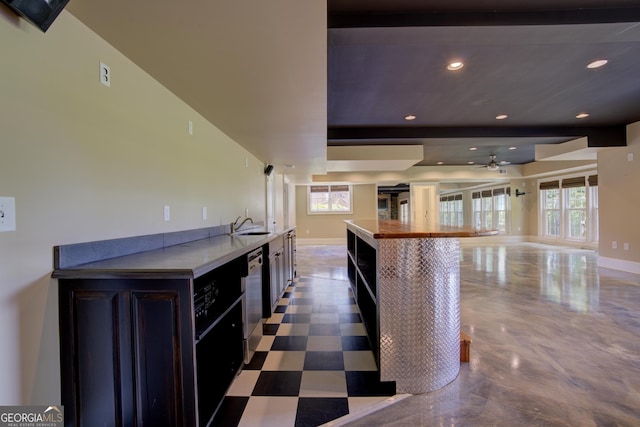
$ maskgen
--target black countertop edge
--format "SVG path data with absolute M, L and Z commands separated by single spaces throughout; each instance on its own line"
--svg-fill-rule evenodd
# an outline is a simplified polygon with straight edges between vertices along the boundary
M 143 270 L 127 269 L 99 270 L 91 269 L 73 268 L 71 269 L 56 270 L 52 273 L 51 277 L 55 279 L 192 279 L 196 277 L 193 270 L 187 269 L 174 269 L 170 270 L 164 269 L 147 269 Z

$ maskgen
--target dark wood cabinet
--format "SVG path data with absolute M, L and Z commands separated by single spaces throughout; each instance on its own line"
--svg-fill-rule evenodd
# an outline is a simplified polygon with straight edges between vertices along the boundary
M 283 234 L 228 236 L 228 227 L 214 227 L 187 231 L 74 244 L 54 247 L 54 270 L 52 277 L 58 280 L 62 403 L 65 407 L 65 427 L 110 426 L 119 427 L 203 427 L 210 423 L 244 360 L 243 334 L 244 296 L 242 277 L 247 274 L 246 254 L 262 246 L 268 252 L 270 245 L 282 254 Z M 263 268 L 269 278 L 269 264 L 264 262 Z M 267 278 L 264 291 L 271 292 Z M 265 299 L 270 317 L 269 295 Z M 273 289 L 281 294 L 281 285 Z M 278 267 L 279 277 L 285 277 Z
M 351 231 L 347 229 L 347 270 L 352 290 L 361 314 L 374 355 L 378 367 L 380 367 L 380 359 L 379 312 L 378 301 L 376 249 L 371 246 L 358 236 Z
M 65 407 L 66 426 L 196 426 L 194 363 L 194 336 L 192 316 L 192 287 L 190 279 L 155 279 L 133 280 L 105 279 L 59 279 L 59 289 L 62 402 Z

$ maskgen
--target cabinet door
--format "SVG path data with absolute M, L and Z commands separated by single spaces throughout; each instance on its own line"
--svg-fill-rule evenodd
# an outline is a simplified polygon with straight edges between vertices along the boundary
M 181 295 L 178 290 L 153 290 L 131 292 L 132 334 L 133 349 L 132 356 L 134 375 L 137 425 L 164 426 L 186 426 L 195 425 L 193 414 L 195 410 L 194 400 L 193 361 L 193 334 L 186 339 L 184 334 L 189 334 L 189 330 L 182 325 L 190 325 L 190 313 L 180 309 Z
M 130 351 L 126 348 L 130 335 L 126 327 L 126 310 L 122 309 L 123 301 L 122 295 L 116 291 L 81 289 L 69 289 L 64 282 L 60 280 L 60 333 L 62 403 L 65 408 L 65 426 L 94 426 L 98 420 L 106 426 L 133 426 L 133 397 L 130 387 L 122 387 L 123 384 L 132 384 L 130 365 L 122 363 L 123 355 Z M 123 418 L 130 417 L 130 422 L 122 424 Z
M 195 388 L 193 358 L 193 329 L 191 319 L 191 296 L 189 280 L 59 280 L 59 287 L 62 402 L 65 408 L 67 426 L 137 426 L 141 425 L 166 426 L 195 426 Z

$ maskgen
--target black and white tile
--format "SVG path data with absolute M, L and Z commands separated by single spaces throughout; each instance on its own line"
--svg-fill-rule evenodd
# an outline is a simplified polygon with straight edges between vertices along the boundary
M 251 362 L 245 365 L 231 386 L 214 421 L 215 426 L 280 427 L 318 426 L 383 401 L 396 392 L 393 384 L 380 383 L 374 357 L 350 287 L 346 280 L 314 277 L 301 277 L 288 287 L 274 313 L 264 324 L 264 335 Z

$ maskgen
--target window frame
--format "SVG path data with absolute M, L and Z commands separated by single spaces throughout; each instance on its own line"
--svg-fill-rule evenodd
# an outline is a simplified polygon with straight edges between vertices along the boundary
M 597 175 L 597 170 L 582 173 L 543 179 L 538 180 L 539 225 L 538 236 L 542 241 L 559 242 L 576 245 L 585 245 L 597 247 L 599 240 L 598 220 L 599 222 Z M 570 228 L 572 212 L 582 212 L 584 216 L 584 230 L 582 236 L 572 236 Z M 558 235 L 547 235 L 547 214 L 551 211 L 557 211 L 558 223 Z M 571 200 L 570 195 L 575 188 L 584 188 L 584 199 L 580 199 L 583 206 L 571 206 Z M 558 191 L 557 208 L 548 208 L 546 202 L 546 192 L 552 190 Z M 540 188 L 553 182 L 557 182 L 558 186 L 554 188 Z M 576 184 L 579 180 L 580 184 Z
M 511 203 L 510 199 L 511 193 L 511 185 L 501 185 L 486 188 L 473 190 L 471 194 L 472 199 L 471 204 L 471 216 L 474 228 L 479 229 L 493 229 L 498 230 L 500 234 L 507 235 L 511 233 Z M 499 227 L 500 218 L 502 218 L 504 223 L 504 227 Z M 479 197 L 474 197 L 474 193 L 479 195 Z M 505 209 L 498 209 L 501 205 Z M 502 203 L 497 202 L 502 199 Z
M 334 215 L 338 214 L 345 215 L 353 215 L 353 187 L 351 184 L 335 183 L 329 184 L 311 184 L 307 185 L 307 215 Z M 347 187 L 349 210 L 339 210 L 333 209 L 333 204 L 331 200 L 332 187 Z M 314 210 L 312 207 L 312 198 L 311 194 L 315 192 L 311 190 L 314 187 L 327 187 L 329 191 L 316 193 L 323 193 L 327 194 L 329 210 Z M 339 191 L 333 191 L 334 193 Z
M 463 194 L 462 192 L 440 195 L 440 222 L 442 225 L 458 227 L 464 226 Z

